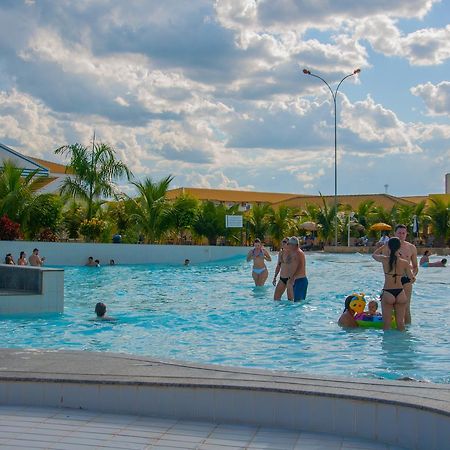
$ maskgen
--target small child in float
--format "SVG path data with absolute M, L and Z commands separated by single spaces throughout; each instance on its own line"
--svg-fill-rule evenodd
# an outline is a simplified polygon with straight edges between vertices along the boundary
M 378 306 L 378 302 L 374 300 L 373 300 L 368 303 L 368 311 L 365 311 L 364 313 L 365 315 L 374 317 L 375 316 L 381 316 L 381 312 L 377 312 Z

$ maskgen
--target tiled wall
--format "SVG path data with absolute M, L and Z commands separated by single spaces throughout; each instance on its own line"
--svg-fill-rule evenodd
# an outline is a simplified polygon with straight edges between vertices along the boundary
M 228 389 L 217 387 L 185 387 L 138 384 L 119 384 L 44 382 L 25 382 L 1 381 L 0 386 L 0 403 L 6 405 L 56 406 L 114 413 L 144 415 L 191 420 L 205 420 L 222 423 L 246 424 L 293 429 L 303 431 L 330 433 L 345 436 L 363 438 L 412 449 L 441 450 L 448 448 L 450 441 L 450 416 L 424 409 L 419 405 L 415 407 L 383 403 L 367 400 L 354 400 L 332 396 L 323 396 L 250 389 Z
M 31 269 L 27 267 L 17 266 L 12 265 L 0 264 L 0 290 L 11 290 L 26 291 L 31 293 L 40 294 L 42 291 L 42 271 Z
M 24 267 L 0 265 L 0 275 L 10 280 L 0 288 L 0 315 L 21 314 L 57 313 L 63 312 L 64 306 L 64 271 L 61 269 L 57 269 L 33 267 Z M 31 282 L 23 282 L 28 276 Z M 24 286 L 29 289 L 19 289 Z M 36 287 L 32 290 L 28 288 Z M 16 277 L 19 281 L 15 281 Z

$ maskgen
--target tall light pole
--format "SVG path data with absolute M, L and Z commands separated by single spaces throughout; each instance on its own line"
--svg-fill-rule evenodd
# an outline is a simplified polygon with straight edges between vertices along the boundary
M 328 88 L 331 93 L 333 99 L 334 107 L 334 197 L 335 219 L 335 245 L 337 248 L 338 240 L 337 217 L 337 164 L 337 94 L 340 87 L 344 80 L 361 72 L 361 69 L 355 69 L 352 73 L 345 76 L 338 84 L 334 92 L 329 84 L 321 77 L 317 75 L 312 73 L 308 69 L 303 69 L 303 74 L 311 76 L 320 79 Z

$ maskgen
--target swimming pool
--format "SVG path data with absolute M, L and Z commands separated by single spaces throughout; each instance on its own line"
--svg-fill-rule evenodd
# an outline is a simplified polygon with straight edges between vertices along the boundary
M 271 284 L 255 289 L 250 273 L 251 266 L 241 258 L 221 262 L 188 266 L 148 265 L 101 267 L 65 267 L 65 314 L 59 315 L 3 318 L 0 322 L 0 347 L 63 349 L 122 352 L 158 357 L 226 365 L 298 371 L 311 374 L 395 379 L 405 377 L 442 383 L 450 383 L 450 356 L 449 352 L 450 298 L 449 268 L 422 268 L 414 288 L 412 311 L 413 323 L 404 333 L 367 329 L 343 330 L 335 323 L 343 308 L 344 297 L 354 291 L 363 291 L 368 297 L 377 296 L 383 280 L 381 265 L 366 255 L 307 254 L 309 284 L 308 299 L 305 303 L 272 302 L 273 288 Z M 99 300 L 108 304 L 108 313 L 117 318 L 117 322 L 91 322 L 94 306 Z M 269 281 L 273 275 L 275 260 L 269 263 Z

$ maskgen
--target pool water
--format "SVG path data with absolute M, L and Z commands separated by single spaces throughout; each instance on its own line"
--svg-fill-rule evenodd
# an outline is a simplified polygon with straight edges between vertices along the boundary
M 148 356 L 227 365 L 298 371 L 307 374 L 397 379 L 403 377 L 442 383 L 450 383 L 450 295 L 450 268 L 422 268 L 414 288 L 412 308 L 413 323 L 405 332 L 364 329 L 343 330 L 335 324 L 342 310 L 345 296 L 355 291 L 365 292 L 368 298 L 376 298 L 382 286 L 383 275 L 381 265 L 366 255 L 338 255 L 317 253 L 307 255 L 309 286 L 307 299 L 304 303 L 274 302 L 272 280 L 276 257 L 268 264 L 270 275 L 265 287 L 255 288 L 251 276 L 251 265 L 240 258 L 221 262 L 187 266 L 139 265 L 104 267 L 65 267 L 65 314 L 34 317 L 19 316 L 0 320 L 0 347 L 38 348 L 122 352 Z M 92 321 L 94 306 L 100 300 L 108 305 L 108 314 L 117 318 L 116 322 Z

